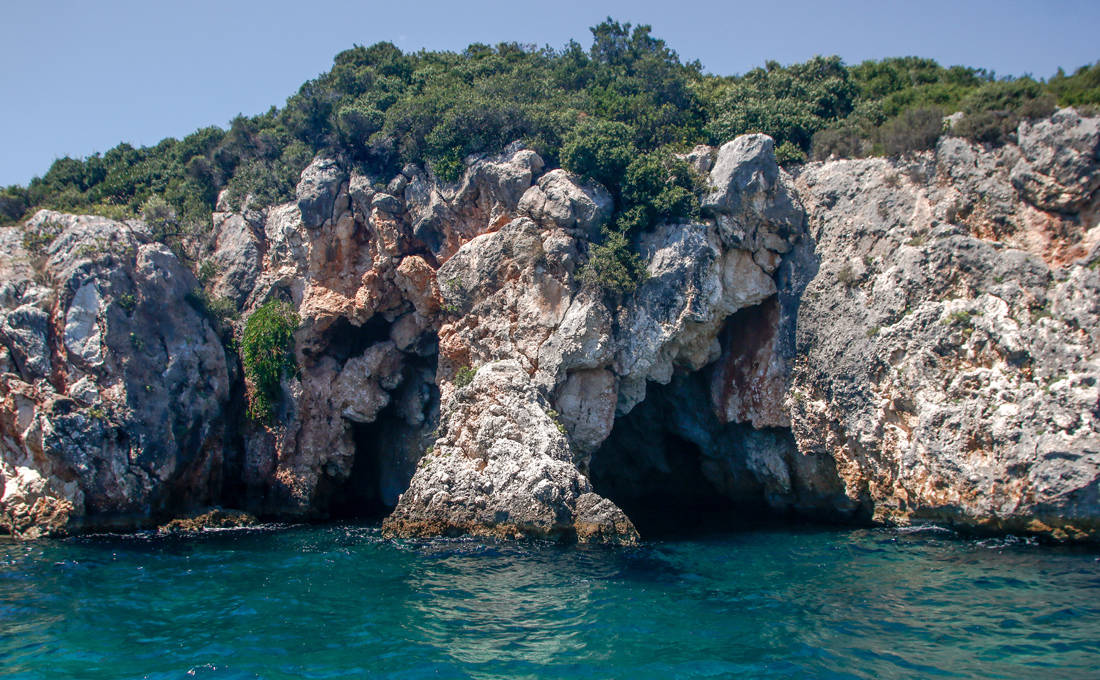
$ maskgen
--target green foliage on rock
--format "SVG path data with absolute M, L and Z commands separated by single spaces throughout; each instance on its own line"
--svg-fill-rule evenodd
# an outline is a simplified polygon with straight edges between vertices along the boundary
M 293 334 L 300 324 L 300 318 L 289 303 L 273 299 L 258 308 L 246 319 L 240 343 L 241 359 L 248 385 L 249 416 L 258 421 L 270 421 L 281 396 L 281 383 L 284 376 L 294 373 L 296 366 L 293 351 Z
M 472 384 L 478 370 L 469 366 L 462 366 L 456 371 L 453 382 L 456 388 L 460 389 Z
M 610 188 L 618 188 L 623 181 L 627 168 L 638 152 L 632 141 L 636 131 L 628 125 L 620 122 L 586 118 L 566 136 L 560 153 L 562 167 L 581 176 L 598 182 Z
M 631 249 L 629 239 L 622 231 L 612 228 L 603 228 L 603 243 L 593 244 L 590 250 L 588 261 L 580 271 L 579 276 L 583 283 L 616 295 L 632 293 L 646 278 L 646 270 L 640 257 Z
M 816 57 L 806 62 L 785 67 L 771 60 L 763 68 L 757 68 L 740 77 L 731 79 L 718 95 L 715 115 L 707 125 L 712 143 L 719 143 L 745 133 L 764 133 L 772 136 L 780 147 L 787 142 L 804 151 L 808 150 L 814 133 L 844 119 L 852 112 L 857 94 L 857 85 L 839 57 Z
M 927 146 L 925 122 L 906 143 L 894 143 L 913 131 L 917 111 L 965 112 L 957 133 L 985 143 L 1002 143 L 1020 120 L 1046 114 L 1055 105 L 1100 106 L 1100 64 L 1056 75 L 1046 83 L 1029 78 L 999 79 L 987 71 L 907 56 L 847 66 L 836 56 L 821 56 L 788 66 L 772 62 L 739 76 L 706 75 L 698 62 L 686 63 L 647 27 L 607 20 L 592 28 L 591 48 L 572 42 L 560 49 L 510 43 L 470 45 L 464 52 L 403 52 L 391 43 L 354 47 L 337 54 L 330 70 L 305 83 L 282 107 L 233 119 L 226 129 L 210 127 L 142 149 L 125 144 L 84 159 L 62 158 L 27 186 L 0 189 L 0 225 L 16 222 L 42 207 L 126 218 L 140 213 L 153 196 L 165 201 L 174 215 L 170 228 L 157 236 L 184 246 L 201 242 L 210 231 L 210 213 L 223 190 L 232 209 L 257 208 L 292 199 L 301 170 L 320 152 L 338 156 L 375 177 L 393 176 L 406 162 L 428 166 L 442 181 L 459 180 L 469 155 L 498 152 L 517 139 L 537 150 L 551 167 L 559 165 L 605 184 L 615 198 L 621 224 L 634 231 L 640 225 L 690 214 L 690 201 L 679 189 L 660 198 L 629 197 L 640 173 L 629 170 L 639 157 L 661 154 L 662 161 L 701 142 L 719 144 L 749 131 L 773 135 L 779 161 L 881 153 Z
M 61 225 L 51 221 L 45 221 L 34 227 L 24 227 L 20 245 L 34 258 L 39 258 L 44 256 L 47 250 L 62 230 Z
M 944 114 L 941 110 L 933 108 L 908 109 L 883 125 L 879 132 L 882 147 L 888 155 L 894 156 L 916 151 L 932 149 L 944 130 Z
M 1090 66 L 1082 66 L 1068 77 L 1062 69 L 1047 83 L 1047 89 L 1056 96 L 1060 105 L 1067 106 L 1084 106 L 1095 112 L 1095 107 L 1100 106 L 1100 61 Z
M 698 218 L 700 206 L 697 194 L 702 191 L 701 181 L 693 173 L 685 161 L 677 159 L 670 153 L 658 151 L 636 155 L 627 167 L 621 183 L 620 203 L 621 211 L 617 221 L 620 231 L 627 234 L 646 231 L 656 224 Z

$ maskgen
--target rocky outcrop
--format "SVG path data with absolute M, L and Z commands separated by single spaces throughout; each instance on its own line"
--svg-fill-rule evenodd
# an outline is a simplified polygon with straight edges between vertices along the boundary
M 622 543 L 635 543 L 638 535 L 629 519 L 610 502 L 595 495 L 588 480 L 578 471 L 563 427 L 555 421 L 548 401 L 534 387 L 527 372 L 516 361 L 504 360 L 482 365 L 469 385 L 456 390 L 446 405 L 441 437 L 421 461 L 418 471 L 394 512 L 385 520 L 385 532 L 392 536 L 423 536 L 469 534 L 516 538 L 526 536 L 588 540 L 595 538 Z
M 1096 186 L 1095 139 L 1078 144 L 1097 121 L 1083 121 L 1071 112 L 1059 112 L 1051 122 L 1021 126 L 1021 150 L 1011 147 L 994 152 L 1001 162 L 993 162 L 989 152 L 953 137 L 942 140 L 935 153 L 896 162 L 884 160 L 841 161 L 807 167 L 798 180 L 821 270 L 805 291 L 798 316 L 798 357 L 789 394 L 793 429 L 800 451 L 832 457 L 850 499 L 869 506 L 879 521 L 935 520 L 978 529 L 1033 532 L 1072 538 L 1096 537 L 1100 520 L 1100 427 L 1098 406 L 1100 281 L 1094 217 L 1042 211 L 1084 204 Z M 1066 134 L 1065 148 L 1053 154 L 1051 135 Z
M 0 382 L 0 472 L 5 486 L 0 505 L 0 526 L 15 535 L 29 536 L 81 525 L 97 526 L 117 521 L 127 525 L 155 510 L 207 503 L 219 490 L 224 445 L 222 427 L 227 415 L 231 377 L 221 342 L 204 316 L 195 278 L 164 245 L 152 242 L 144 225 L 40 211 L 23 229 L 2 229 L 3 317 L 0 334 L 5 356 Z M 49 245 L 28 253 L 22 234 L 55 235 Z
M 563 453 L 549 458 L 568 461 L 570 469 L 587 471 L 591 456 L 611 434 L 615 421 L 645 399 L 649 382 L 668 383 L 677 372 L 697 371 L 720 356 L 719 334 L 730 315 L 774 296 L 778 290 L 771 274 L 799 236 L 802 214 L 789 177 L 776 166 L 770 138 L 753 137 L 750 144 L 730 144 L 720 149 L 712 184 L 726 187 L 713 195 L 713 210 L 723 216 L 725 227 L 710 223 L 663 225 L 644 237 L 639 246 L 649 275 L 632 297 L 611 306 L 599 292 L 583 287 L 575 274 L 587 259 L 585 234 L 592 227 L 576 228 L 592 214 L 584 200 L 560 203 L 575 215 L 564 219 L 561 212 L 526 210 L 526 214 L 543 220 L 517 218 L 496 232 L 479 236 L 462 246 L 437 272 L 445 307 L 459 317 L 439 329 L 443 420 L 473 418 L 484 442 L 475 445 L 449 431 L 435 446 L 448 455 L 425 457 L 386 527 L 391 534 L 447 533 L 456 530 L 486 533 L 484 516 L 509 516 L 496 502 L 515 509 L 543 508 L 544 500 L 531 498 L 533 484 L 544 489 L 555 510 L 541 509 L 540 520 L 507 521 L 502 531 L 537 536 L 572 534 L 583 539 L 634 541 L 637 533 L 611 501 L 594 496 L 583 505 L 604 508 L 581 522 L 575 516 L 578 495 L 590 493 L 586 477 L 543 472 L 533 481 L 520 476 L 505 488 L 485 477 L 502 474 L 499 467 L 482 471 L 486 460 L 503 458 L 522 469 L 549 470 L 526 442 L 494 458 L 484 452 L 493 437 L 505 437 L 511 426 L 490 418 L 483 426 L 478 416 L 490 406 L 459 407 L 466 388 L 455 390 L 454 376 L 481 367 L 508 366 L 514 381 L 546 399 L 540 425 L 526 424 L 528 431 L 546 431 L 551 421 L 571 444 L 569 458 Z M 454 508 L 468 503 L 477 488 L 497 489 L 495 494 L 483 492 L 474 505 L 489 514 L 474 515 Z M 526 193 L 520 211 L 537 190 L 545 193 L 565 176 L 559 172 Z M 744 191 L 753 191 L 751 201 L 738 198 Z M 756 177 L 758 168 L 770 169 L 763 177 Z
M 697 222 L 656 225 L 634 243 L 648 274 L 629 296 L 613 296 L 582 282 L 591 244 L 612 217 L 613 201 L 604 188 L 545 165 L 537 153 L 515 144 L 498 157 L 470 156 L 458 182 L 448 183 L 413 165 L 390 178 L 365 176 L 337 158 L 319 157 L 303 172 L 294 202 L 235 214 L 220 200 L 207 260 L 198 267 L 207 291 L 199 296 L 193 276 L 139 224 L 42 212 L 21 229 L 0 230 L 0 340 L 2 522 L 22 536 L 224 505 L 266 516 L 313 517 L 389 513 L 383 528 L 389 536 L 474 535 L 633 543 L 649 529 L 654 508 L 679 527 L 703 512 L 728 520 L 775 513 L 852 521 L 941 521 L 964 527 L 1086 539 L 1097 537 L 1100 452 L 1098 389 L 1098 122 L 1064 109 L 1048 120 L 1021 125 L 1017 143 L 991 150 L 946 136 L 934 151 L 900 158 L 809 163 L 793 177 L 776 164 L 772 139 L 753 134 L 682 156 L 707 185 Z M 210 303 L 246 316 L 272 298 L 288 301 L 302 318 L 293 347 L 298 371 L 286 377 L 273 424 L 228 418 L 242 389 L 237 365 L 201 312 Z M 45 234 L 59 233 L 42 257 L 23 249 L 35 246 Z
M 1021 124 L 1018 135 L 1021 158 L 1012 169 L 1010 176 L 1011 182 L 1025 201 L 1039 209 L 1061 213 L 1080 212 L 1088 203 L 1100 184 L 1100 119 L 1080 117 L 1073 109 L 1065 109 L 1055 113 L 1052 118 L 1035 123 L 1025 122 Z

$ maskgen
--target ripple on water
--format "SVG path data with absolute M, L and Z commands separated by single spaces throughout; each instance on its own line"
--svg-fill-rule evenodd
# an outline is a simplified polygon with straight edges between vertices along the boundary
M 149 536 L 106 536 L 0 547 L 0 672 L 16 678 L 306 678 L 351 677 L 406 678 L 726 678 L 1093 677 L 1100 658 L 1100 564 L 1094 551 L 1043 546 L 1017 539 L 964 540 L 940 528 L 840 531 L 763 530 L 620 549 L 454 539 L 392 542 L 381 538 L 378 526 L 275 526 L 206 534 L 187 540 Z

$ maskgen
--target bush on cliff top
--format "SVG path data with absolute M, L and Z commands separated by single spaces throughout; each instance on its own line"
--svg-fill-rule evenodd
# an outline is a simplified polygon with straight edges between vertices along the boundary
M 176 214 L 175 238 L 184 244 L 201 242 L 210 229 L 210 213 L 220 192 L 226 189 L 235 208 L 249 195 L 254 208 L 292 198 L 299 173 L 317 152 L 337 153 L 376 177 L 392 176 L 403 163 L 427 164 L 442 180 L 457 180 L 468 154 L 497 151 L 518 138 L 536 149 L 550 165 L 560 164 L 604 182 L 618 201 L 627 193 L 628 167 L 635 155 L 660 151 L 664 157 L 704 141 L 715 145 L 743 133 L 764 132 L 774 136 L 783 160 L 798 161 L 819 141 L 815 154 L 885 152 L 880 127 L 916 109 L 966 110 L 975 138 L 998 141 L 1006 127 L 1058 104 L 1100 104 L 1100 64 L 1057 75 L 1044 84 L 1027 78 L 999 80 L 990 72 L 908 56 L 847 66 L 837 57 L 819 57 L 786 67 L 772 61 L 741 76 L 706 75 L 698 62 L 686 63 L 647 27 L 607 20 L 592 28 L 593 41 L 589 50 L 572 41 L 561 50 L 509 43 L 472 45 L 462 52 L 404 52 L 388 42 L 339 52 L 331 69 L 306 83 L 280 108 L 233 119 L 227 129 L 206 127 L 180 140 L 166 139 L 154 146 L 137 148 L 124 144 L 82 160 L 62 158 L 27 186 L 0 189 L 0 223 L 13 223 L 40 208 L 134 216 L 152 196 L 162 197 Z M 662 210 L 637 199 L 616 205 L 623 214 L 637 207 L 629 221 L 660 219 Z
M 248 385 L 249 416 L 261 422 L 270 421 L 281 396 L 281 384 L 283 377 L 294 372 L 296 367 L 293 351 L 293 334 L 300 324 L 300 318 L 289 303 L 278 300 L 272 300 L 257 308 L 246 320 L 240 344 L 240 352 L 243 366 Z

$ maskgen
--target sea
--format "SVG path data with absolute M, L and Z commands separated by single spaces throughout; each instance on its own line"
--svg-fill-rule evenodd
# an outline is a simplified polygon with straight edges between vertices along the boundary
M 787 678 L 871 679 L 912 678 L 1100 678 L 1100 549 L 1040 544 L 1023 538 L 974 538 L 935 527 L 908 529 L 771 526 L 650 541 L 629 548 L 471 539 L 389 540 L 372 524 L 273 525 L 241 530 L 215 530 L 185 538 L 137 533 L 0 544 L 0 676 L 7 678 L 165 679 L 434 678 L 566 679 Z

